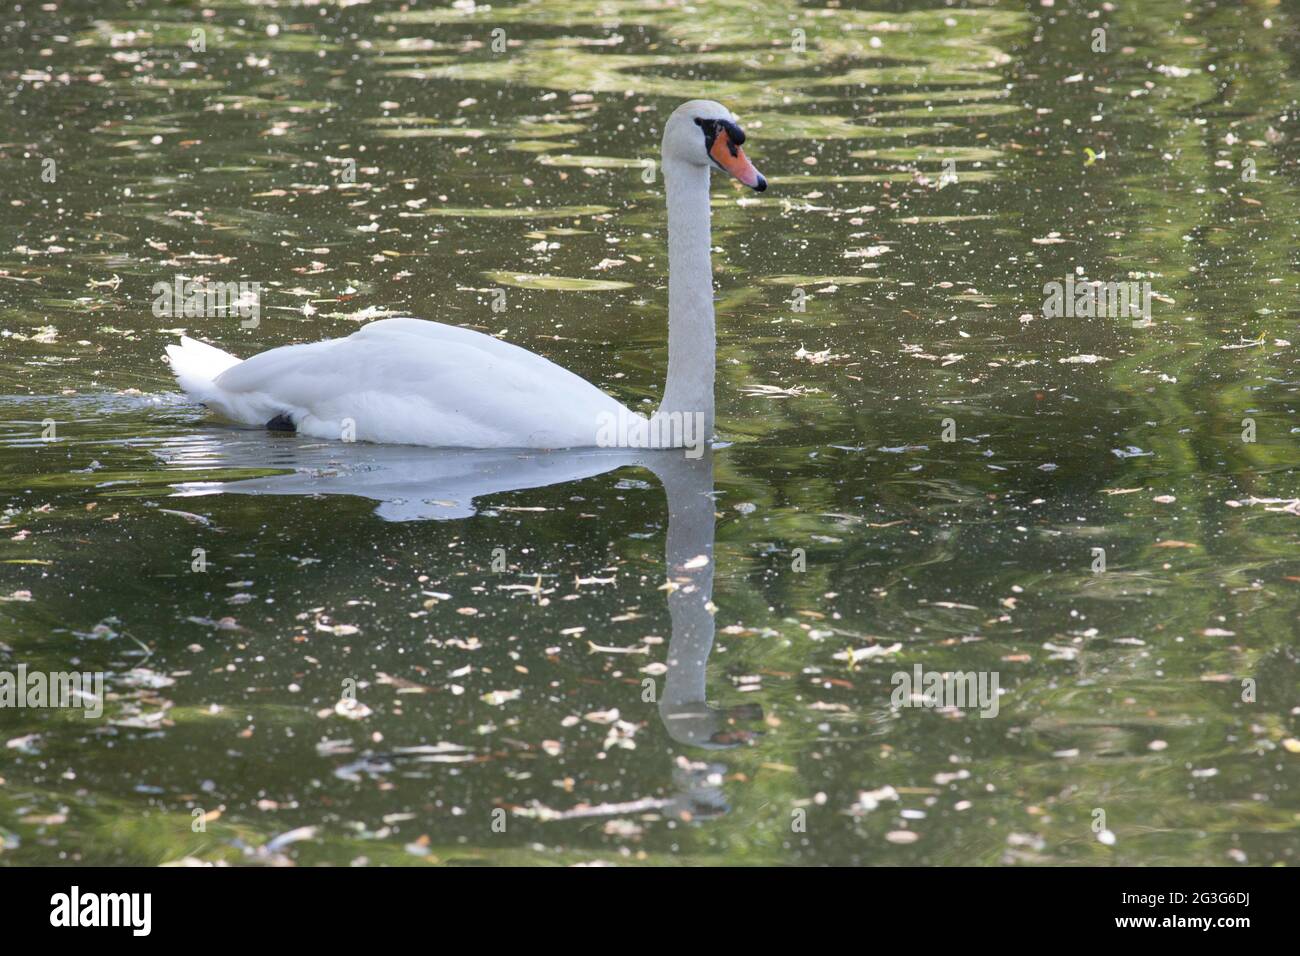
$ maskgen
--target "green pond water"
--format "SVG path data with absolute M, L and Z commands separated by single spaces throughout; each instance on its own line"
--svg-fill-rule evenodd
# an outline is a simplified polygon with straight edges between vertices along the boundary
M 101 672 L 101 717 L 73 708 L 0 707 L 0 864 L 227 862 L 321 864 L 1287 864 L 1300 855 L 1300 300 L 1300 11 L 1292 2 L 942 3 L 697 3 L 576 0 L 513 3 L 23 2 L 0 20 L 0 672 Z M 772 185 L 759 196 L 717 176 L 712 189 L 718 329 L 718 446 L 698 462 L 655 452 L 486 453 L 364 446 L 222 427 L 179 394 L 161 354 L 182 330 L 239 354 L 349 333 L 375 317 L 406 313 L 489 332 L 558 361 L 634 407 L 654 407 L 667 363 L 663 179 L 650 167 L 670 110 L 696 95 L 723 101 L 742 118 L 750 156 Z M 154 315 L 155 282 L 259 282 L 261 321 Z M 1149 283 L 1149 319 L 1044 314 L 1044 285 L 1065 280 Z M 897 673 L 996 678 L 996 706 L 899 706 Z

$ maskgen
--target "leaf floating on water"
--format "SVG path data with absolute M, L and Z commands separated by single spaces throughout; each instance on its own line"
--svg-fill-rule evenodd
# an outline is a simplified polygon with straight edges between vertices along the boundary
M 592 653 L 638 654 L 649 654 L 650 649 L 643 645 L 628 647 L 619 647 L 598 645 L 588 640 L 588 647 Z
M 1243 500 L 1229 500 L 1225 502 L 1226 506 L 1235 508 L 1259 504 L 1266 505 L 1264 511 L 1278 513 L 1282 512 L 1300 515 L 1300 498 L 1293 499 L 1275 498 L 1258 498 L 1253 496 Z M 1266 507 L 1275 504 L 1283 505 L 1281 507 Z
M 547 291 L 615 291 L 634 287 L 632 283 L 618 280 L 600 280 L 558 276 L 530 274 L 506 271 L 489 271 L 483 273 L 485 277 L 500 284 L 520 288 Z
M 774 398 L 797 397 L 802 395 L 820 393 L 819 389 L 796 385 L 788 388 L 769 385 L 753 384 L 748 384 L 741 387 L 742 393 L 750 397 L 761 397 Z
M 334 713 L 351 720 L 361 720 L 371 715 L 372 711 L 367 705 L 353 698 L 341 698 L 334 707 Z
M 404 850 L 411 855 L 419 857 L 429 857 L 430 851 L 428 845 L 431 841 L 427 835 L 423 835 L 415 841 L 404 846 Z
M 234 617 L 224 617 L 218 620 L 213 620 L 208 618 L 194 617 L 187 617 L 186 622 L 195 624 L 220 630 L 225 630 L 239 632 L 245 632 L 248 630 L 241 625 L 240 626 Z
M 172 677 L 160 674 L 147 668 L 139 667 L 122 674 L 117 677 L 118 682 L 130 687 L 156 689 L 173 686 L 176 682 Z
M 273 838 L 256 851 L 259 856 L 269 856 L 294 843 L 313 838 L 317 832 L 317 828 L 313 826 L 305 826 L 291 830 Z
M 806 361 L 811 364 L 818 365 L 825 364 L 829 362 L 850 358 L 847 354 L 834 354 L 830 348 L 824 350 L 819 352 L 809 352 L 801 345 L 793 357 L 799 361 Z
M 132 714 L 128 716 L 113 719 L 109 721 L 113 726 L 153 730 L 164 725 L 167 715 L 165 709 L 153 712 Z
M 423 693 L 435 691 L 438 689 L 379 671 L 376 676 L 376 682 L 381 685 L 391 686 L 397 688 L 398 693 Z
M 637 800 L 613 804 L 581 805 L 567 811 L 557 811 L 537 803 L 529 807 L 516 807 L 511 810 L 517 816 L 530 817 L 543 822 L 558 820 L 578 819 L 602 816 L 616 816 L 630 813 L 654 811 L 672 805 L 673 799 L 645 798 Z
M 575 579 L 575 587 L 579 588 L 585 585 L 600 584 L 598 585 L 611 584 L 617 585 L 617 577 L 604 578 L 594 577 L 588 577 L 584 578 L 580 577 Z
M 875 258 L 890 253 L 892 250 L 890 246 L 882 244 L 867 247 L 845 250 L 842 257 L 848 259 L 865 258 Z
M 831 656 L 835 659 L 856 664 L 861 661 L 867 660 L 895 653 L 902 649 L 901 642 L 890 645 L 879 644 L 868 647 L 837 652 Z
M 210 519 L 204 516 L 188 512 L 172 509 L 158 508 L 159 513 L 167 514 L 180 517 L 191 523 L 210 527 L 212 523 Z
M 441 216 L 471 218 L 490 218 L 547 219 L 572 219 L 590 215 L 596 215 L 611 212 L 613 207 L 598 205 L 584 205 L 586 206 L 526 207 L 485 207 L 481 208 L 438 206 L 416 212 L 402 213 L 403 217 Z
M 1234 344 L 1228 344 L 1219 346 L 1221 350 L 1237 350 L 1261 346 L 1265 344 L 1265 340 L 1262 335 L 1259 339 L 1251 340 L 1242 340 Z
M 568 154 L 557 154 L 539 157 L 538 162 L 543 165 L 561 167 L 580 168 L 613 169 L 631 168 L 640 169 L 646 167 L 647 161 L 643 159 L 638 159 L 619 157 L 596 156 L 590 155 L 584 156 Z
M 923 451 L 928 450 L 928 445 L 905 445 L 903 446 L 894 446 L 890 447 L 884 446 L 879 447 L 877 450 L 881 452 L 893 454 L 901 454 L 913 451 Z
M 331 312 L 323 313 L 323 318 L 342 319 L 362 323 L 384 318 L 403 315 L 400 311 L 396 312 L 387 309 L 381 306 L 373 305 L 352 312 Z
M 67 813 L 54 813 L 52 814 L 30 814 L 19 818 L 19 821 L 25 824 L 37 826 L 55 826 L 63 824 L 67 821 Z
M 848 812 L 853 815 L 860 815 L 876 810 L 884 801 L 899 801 L 899 793 L 894 787 L 886 785 L 875 790 L 869 791 L 860 791 L 854 804 L 850 807 Z
M 57 338 L 57 328 L 53 326 L 43 326 L 38 328 L 30 335 L 22 333 L 6 331 L 5 336 L 15 341 L 28 341 L 39 344 L 53 344 Z
M 791 287 L 857 285 L 880 282 L 884 280 L 875 277 L 857 276 L 821 276 L 785 274 L 762 277 L 757 281 L 762 285 L 785 286 Z M 831 291 L 823 288 L 817 291 Z

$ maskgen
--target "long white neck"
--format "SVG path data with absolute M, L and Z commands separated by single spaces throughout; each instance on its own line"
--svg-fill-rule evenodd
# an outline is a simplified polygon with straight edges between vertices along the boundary
M 712 439 L 714 425 L 715 329 L 711 259 L 711 212 L 709 202 L 710 168 L 665 158 L 663 164 L 668 210 L 669 313 L 669 356 L 666 386 L 658 414 L 703 415 L 703 440 Z

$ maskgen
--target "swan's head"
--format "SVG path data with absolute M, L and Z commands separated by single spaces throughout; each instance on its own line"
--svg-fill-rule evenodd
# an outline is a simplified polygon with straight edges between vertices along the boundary
M 767 182 L 746 157 L 741 146 L 746 140 L 734 114 L 717 102 L 706 100 L 691 100 L 674 110 L 665 127 L 662 150 L 665 161 L 672 159 L 695 166 L 714 166 L 728 173 L 743 184 L 760 192 L 766 190 Z

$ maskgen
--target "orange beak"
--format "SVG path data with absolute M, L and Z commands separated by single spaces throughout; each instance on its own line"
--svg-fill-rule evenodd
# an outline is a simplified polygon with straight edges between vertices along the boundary
M 760 192 L 766 190 L 767 182 L 748 159 L 740 146 L 732 141 L 725 128 L 718 130 L 712 147 L 709 152 L 710 158 L 721 168 L 743 184 Z

